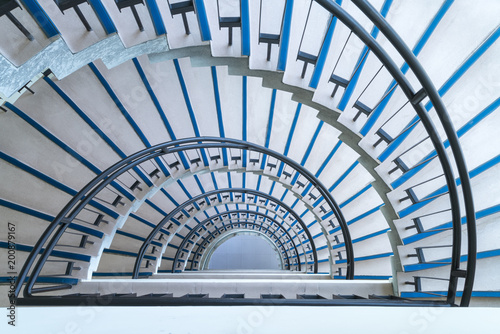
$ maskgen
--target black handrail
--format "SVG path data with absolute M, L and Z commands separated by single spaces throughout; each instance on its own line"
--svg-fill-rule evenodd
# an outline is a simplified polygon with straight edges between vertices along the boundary
M 209 233 L 206 239 L 215 236 L 215 233 L 219 233 L 219 236 L 212 241 L 214 242 L 221 237 L 225 237 L 232 233 L 241 233 L 246 232 L 265 235 L 264 236 L 272 242 L 272 239 L 264 232 L 254 230 L 256 229 L 249 230 L 248 227 L 242 228 L 235 228 L 234 226 L 243 224 L 245 225 L 249 225 L 253 227 L 265 227 L 258 223 L 252 221 L 242 220 L 237 218 L 235 219 L 230 219 L 227 225 L 221 226 L 216 227 L 215 231 Z M 278 250 L 283 249 L 286 258 L 286 262 L 289 269 L 290 269 L 290 255 L 286 250 L 281 240 L 277 237 L 276 241 L 279 245 L 278 246 L 274 245 Z M 198 251 L 203 245 L 199 244 L 192 261 L 191 262 L 191 270 L 194 263 L 195 258 L 197 257 Z M 175 273 L 176 268 L 175 263 L 179 261 L 179 259 L 174 260 L 172 268 L 172 273 Z M 277 230 L 272 233 L 274 236 Z M 226 227 L 231 227 L 230 231 Z M 269 228 L 271 225 L 265 225 Z M 226 229 L 221 232 L 220 229 Z M 192 249 L 189 253 L 193 253 Z M 186 259 L 188 259 L 189 255 L 188 256 Z
M 465 160 L 456 131 L 443 103 L 438 93 L 431 80 L 415 56 L 401 39 L 380 15 L 365 1 L 354 0 L 354 2 L 375 24 L 394 46 L 405 60 L 425 90 L 434 107 L 444 129 L 451 148 L 458 171 L 461 182 L 466 214 L 468 238 L 467 259 L 467 267 L 464 288 L 461 300 L 461 306 L 468 306 L 472 293 L 476 265 L 477 249 L 476 222 L 475 211 L 468 169 Z M 461 234 L 461 224 L 454 222 L 453 238 L 454 238 L 452 261 L 453 263 L 450 275 L 450 289 L 448 293 L 448 303 L 454 303 L 457 286 L 457 281 L 460 274 L 460 269 L 461 244 L 460 240 Z M 450 299 L 450 295 L 451 289 L 454 289 L 453 299 Z
M 306 225 L 301 218 L 296 212 L 283 202 L 266 193 L 256 190 L 241 188 L 225 188 L 206 192 L 191 198 L 178 206 L 159 222 L 151 232 L 143 243 L 138 253 L 135 263 L 132 276 L 133 280 L 139 278 L 139 273 L 141 264 L 147 249 L 153 240 L 154 236 L 159 233 L 163 226 L 185 208 L 201 199 L 202 199 L 208 196 L 224 193 L 235 193 L 250 194 L 270 200 L 276 203 L 288 212 L 300 225 L 305 232 L 309 241 L 311 244 L 314 260 L 314 273 L 317 273 L 318 267 L 318 262 L 316 248 L 312 237 Z
M 73 197 L 44 232 L 30 253 L 19 274 L 14 293 L 17 298 L 27 276 L 37 257 L 42 251 L 44 245 L 52 234 L 59 228 L 50 240 L 36 264 L 29 278 L 24 291 L 25 296 L 32 296 L 32 289 L 47 259 L 50 255 L 56 244 L 70 223 L 89 202 L 103 189 L 119 176 L 134 167 L 148 160 L 167 154 L 192 149 L 221 148 L 234 148 L 262 153 L 280 160 L 294 169 L 308 180 L 318 190 L 334 213 L 340 225 L 345 244 L 347 261 L 347 272 L 346 279 L 354 279 L 354 258 L 351 239 L 347 224 L 341 210 L 324 185 L 311 173 L 302 166 L 286 156 L 259 145 L 240 140 L 212 137 L 198 137 L 181 139 L 157 145 L 135 153 L 113 165 L 97 176 Z
M 465 277 L 465 282 L 461 305 L 466 307 L 470 300 L 473 285 L 477 247 L 476 243 L 475 214 L 469 177 L 467 168 L 458 138 L 444 106 L 433 84 L 414 55 L 393 29 L 375 9 L 365 0 L 353 0 L 354 4 L 377 26 L 403 57 L 416 76 L 433 105 L 439 117 L 451 147 L 462 185 L 467 220 L 468 242 L 468 249 L 467 270 L 460 270 L 461 230 L 461 219 L 457 188 L 449 160 L 431 120 L 426 116 L 426 112 L 419 103 L 413 105 L 432 141 L 444 171 L 449 191 L 452 210 L 453 238 L 452 269 L 450 273 L 450 282 L 447 299 L 450 304 L 454 303 L 456 294 L 458 277 Z M 378 44 L 347 12 L 330 0 L 315 0 L 321 5 L 335 15 L 359 37 L 377 56 L 387 68 L 410 101 L 416 95 L 404 76 L 395 65 L 392 60 Z M 31 275 L 28 286 L 32 286 L 40 272 L 41 268 L 70 222 L 79 211 L 72 210 L 68 218 L 64 218 L 73 207 L 68 204 L 64 210 L 65 214 L 57 218 L 42 235 L 24 266 L 16 287 L 16 296 L 34 261 L 51 235 L 56 231 L 42 255 L 34 271 L 35 275 Z M 92 196 L 81 196 L 74 204 L 82 207 L 86 205 Z M 107 184 L 97 186 L 97 181 L 89 190 L 96 186 L 94 194 L 103 189 Z M 354 262 L 347 267 L 353 271 Z M 156 157 L 165 153 L 156 152 Z M 144 156 L 144 161 L 152 158 Z M 348 233 L 347 225 L 344 230 Z M 115 178 L 122 173 L 117 173 Z M 348 246 L 346 241 L 346 251 Z
M 296 254 L 299 254 L 295 244 L 291 238 L 286 228 L 285 228 L 279 223 L 268 215 L 249 210 L 231 210 L 213 216 L 206 219 L 205 222 L 210 221 L 216 217 L 222 216 L 228 214 L 229 212 L 240 213 L 250 213 L 255 214 L 255 216 L 263 217 L 269 220 L 273 223 L 276 223 L 278 227 L 272 230 L 274 235 L 279 231 L 283 231 L 283 233 L 279 239 L 286 234 L 288 238 L 294 247 Z M 253 219 L 249 217 L 238 218 L 231 218 L 227 220 L 231 222 L 236 220 L 240 223 L 250 222 L 257 221 L 257 218 Z M 195 227 L 186 237 L 187 240 L 194 234 L 198 227 Z M 271 224 L 267 225 L 262 222 L 260 226 L 269 228 L 272 226 Z M 174 265 L 179 256 L 179 249 L 174 258 Z M 187 241 L 184 239 L 180 247 L 182 249 Z M 193 253 L 194 245 L 193 246 L 189 253 Z M 219 230 L 219 227 L 216 227 L 217 231 Z M 206 240 L 207 238 L 202 239 Z M 296 231 L 292 229 L 292 231 Z
M 467 168 L 457 135 L 444 105 L 432 82 L 416 57 L 395 31 L 375 9 L 365 0 L 353 0 L 354 4 L 369 18 L 401 55 L 420 83 L 433 105 L 448 138 L 461 181 L 466 211 L 468 238 L 468 255 L 466 272 L 460 270 L 461 236 L 461 219 L 459 199 L 453 171 L 444 147 L 430 118 L 420 103 L 411 103 L 414 108 L 429 136 L 435 148 L 445 175 L 450 195 L 450 201 L 452 209 L 453 241 L 452 261 L 447 302 L 452 305 L 455 301 L 458 277 L 465 277 L 465 283 L 460 306 L 468 306 L 472 292 L 474 278 L 477 249 L 475 221 L 475 213 L 470 182 Z M 378 43 L 357 21 L 338 5 L 330 0 L 315 0 L 328 11 L 336 16 L 363 41 L 384 65 L 401 88 L 410 102 L 416 95 L 405 76 L 385 51 Z
M 178 258 L 181 251 L 184 247 L 187 242 L 198 229 L 202 227 L 206 223 L 213 220 L 214 218 L 223 216 L 224 215 L 230 215 L 234 213 L 243 214 L 241 213 L 250 214 L 255 214 L 256 216 L 263 217 L 267 219 L 276 224 L 281 230 L 282 225 L 277 221 L 271 217 L 265 214 L 256 211 L 246 210 L 231 210 L 222 212 L 207 218 L 202 221 L 189 232 L 185 237 L 179 247 L 174 258 L 173 267 L 174 268 Z M 287 230 L 284 227 L 283 230 L 284 232 L 292 242 L 296 252 L 298 254 L 296 246 Z M 300 269 L 300 263 L 299 265 L 299 271 Z
M 86 205 L 90 202 L 92 198 L 110 183 L 117 177 L 127 170 L 112 173 L 109 177 L 107 174 L 115 170 L 113 167 L 126 161 L 128 162 L 129 169 L 141 163 L 162 155 L 162 152 L 155 152 L 153 147 L 145 150 L 154 152 L 149 156 L 143 157 L 141 155 L 144 151 L 135 154 L 125 159 L 109 168 L 98 176 L 83 188 L 78 194 L 73 197 L 44 232 L 30 253 L 16 281 L 15 296 L 17 297 L 30 269 L 35 261 L 36 256 L 40 254 L 43 246 L 50 236 L 56 229 L 59 226 L 58 230 L 51 239 L 48 245 L 43 251 L 42 255 L 35 266 L 29 278 L 24 291 L 24 296 L 28 297 L 32 296 L 32 289 L 35 282 L 41 271 L 43 266 L 50 255 L 57 242 L 71 222 Z M 69 212 L 69 218 L 65 217 Z M 89 195 L 84 195 L 90 191 Z M 102 180 L 101 184 L 97 185 Z
M 306 180 L 313 184 L 320 194 L 325 200 L 329 207 L 331 208 L 339 223 L 345 243 L 346 253 L 346 264 L 347 270 L 346 275 L 346 279 L 353 279 L 354 275 L 354 257 L 351 238 L 347 224 L 339 206 L 323 184 L 310 172 L 298 163 L 287 157 L 281 154 L 256 144 L 250 143 L 235 139 L 223 139 L 211 137 L 201 137 L 197 139 L 186 139 L 193 141 L 197 140 L 197 144 L 172 147 L 168 149 L 169 153 L 206 148 L 233 148 L 258 152 L 275 158 L 280 160 L 294 169 L 306 178 Z M 201 141 L 218 142 L 217 144 L 205 143 L 201 143 Z M 179 140 L 175 142 L 185 141 Z

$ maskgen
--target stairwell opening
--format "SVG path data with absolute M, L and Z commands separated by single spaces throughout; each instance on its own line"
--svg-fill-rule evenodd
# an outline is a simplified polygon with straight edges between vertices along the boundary
M 206 257 L 204 269 L 213 270 L 243 271 L 254 270 L 283 270 L 283 260 L 274 244 L 265 236 L 259 233 L 249 232 L 237 232 L 226 236 L 216 243 Z

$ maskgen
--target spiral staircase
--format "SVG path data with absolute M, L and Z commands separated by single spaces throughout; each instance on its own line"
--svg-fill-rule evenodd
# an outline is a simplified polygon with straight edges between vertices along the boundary
M 6 264 L 15 235 L 16 268 L 1 267 L 3 284 L 15 273 L 17 305 L 200 306 L 273 305 L 322 306 L 440 306 L 497 305 L 500 289 L 498 277 L 500 190 L 500 146 L 495 138 L 499 123 L 500 85 L 499 1 L 327 0 L 222 1 L 2 0 L 0 7 L 0 93 L 0 213 L 6 225 L 0 233 L 1 260 Z M 259 235 L 274 244 L 283 267 L 278 271 L 261 272 L 207 271 L 212 252 L 228 238 L 242 234 Z

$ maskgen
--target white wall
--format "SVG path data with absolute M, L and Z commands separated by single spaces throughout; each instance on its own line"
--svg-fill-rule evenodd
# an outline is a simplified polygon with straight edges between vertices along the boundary
M 500 322 L 500 309 L 466 308 L 418 308 L 334 307 L 288 307 L 266 306 L 247 306 L 245 307 L 94 307 L 90 308 L 76 307 L 25 307 L 17 309 L 16 327 L 8 326 L 5 316 L 0 325 L 1 333 L 95 333 L 176 333 L 245 333 L 331 333 L 335 332 L 368 333 L 497 333 Z

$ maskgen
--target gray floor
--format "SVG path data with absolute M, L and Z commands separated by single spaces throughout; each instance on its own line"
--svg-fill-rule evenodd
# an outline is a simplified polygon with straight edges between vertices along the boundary
M 216 269 L 220 270 L 229 269 L 281 269 L 276 251 L 264 239 L 257 236 L 245 235 L 241 235 L 229 239 L 218 247 L 213 254 L 209 264 L 209 269 Z

